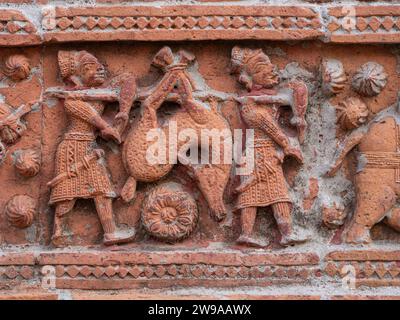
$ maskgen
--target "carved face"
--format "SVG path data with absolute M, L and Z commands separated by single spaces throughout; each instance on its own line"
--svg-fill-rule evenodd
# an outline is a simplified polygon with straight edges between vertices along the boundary
M 253 86 L 258 85 L 264 88 L 271 88 L 279 83 L 279 77 L 277 73 L 273 64 L 261 61 L 256 63 L 248 65 L 248 72 L 252 78 Z
M 90 62 L 84 63 L 80 66 L 79 75 L 81 79 L 83 85 L 91 87 L 94 86 L 98 86 L 103 84 L 105 80 L 105 69 L 103 65 L 96 60 L 94 60 Z

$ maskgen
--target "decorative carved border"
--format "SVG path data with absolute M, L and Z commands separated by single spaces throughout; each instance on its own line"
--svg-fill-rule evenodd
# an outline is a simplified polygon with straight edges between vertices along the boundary
M 350 265 L 354 267 L 357 286 L 368 286 L 372 287 L 385 286 L 400 286 L 400 251 L 336 251 L 332 252 L 326 256 L 325 261 L 326 261 L 325 272 L 329 277 L 338 279 L 346 275 L 342 272 L 344 265 Z
M 41 254 L 38 260 L 40 265 L 46 265 L 55 266 L 57 288 L 70 289 L 126 289 L 146 287 L 153 288 L 159 288 L 177 286 L 203 286 L 226 287 L 241 285 L 263 286 L 277 284 L 304 283 L 312 277 L 319 261 L 319 257 L 314 254 L 245 254 L 238 252 L 231 253 L 193 252 L 116 253 L 50 254 Z
M 363 286 L 370 287 L 400 287 L 400 251 L 370 250 L 332 251 L 322 259 L 315 253 L 262 253 L 235 251 L 225 252 L 191 251 L 168 252 L 162 251 L 116 251 L 112 252 L 91 250 L 93 251 L 44 251 L 36 253 L 3 253 L 0 257 L 0 289 L 11 289 L 21 285 L 28 288 L 39 288 L 45 274 L 42 267 L 54 267 L 56 289 L 90 289 L 97 290 L 179 287 L 223 287 L 291 285 L 295 284 L 312 285 L 313 280 L 324 276 L 331 280 L 332 287 L 336 287 L 342 283 L 342 278 L 349 273 L 347 268 L 344 274 L 344 266 L 354 266 L 357 287 Z
M 83 7 L 56 7 L 50 10 L 46 7 L 37 6 L 41 14 L 40 25 L 28 19 L 21 10 L 0 9 L 0 45 L 12 46 L 31 45 L 52 42 L 91 41 L 116 41 L 135 40 L 142 41 L 233 40 L 255 39 L 262 40 L 295 40 L 322 39 L 327 42 L 342 43 L 400 43 L 400 5 L 360 6 L 318 6 L 310 4 L 301 6 L 236 5 L 232 6 L 220 5 L 184 5 L 153 7 L 140 5 Z
M 347 17 L 345 13 L 349 13 L 348 8 L 344 7 L 336 7 L 328 9 L 330 17 L 327 26 L 328 31 L 331 32 L 330 38 L 331 42 L 345 43 L 362 42 L 368 43 L 372 42 L 385 43 L 398 43 L 400 40 L 400 6 L 359 6 L 354 8 L 355 17 Z
M 0 9 L 0 45 L 7 46 L 14 46 L 33 45 L 40 44 L 42 41 L 33 22 L 32 22 L 23 14 L 19 11 L 16 10 Z
M 228 39 L 248 39 L 293 40 L 314 38 L 323 35 L 321 21 L 316 12 L 309 8 L 299 7 L 255 6 L 248 7 L 242 6 L 184 6 L 150 7 L 141 6 L 135 7 L 56 8 L 56 21 L 44 35 L 45 41 L 102 40 L 140 40 L 147 41 L 170 40 L 205 40 Z
M 55 283 L 56 289 L 112 289 L 161 288 L 182 286 L 215 287 L 230 287 L 247 285 L 254 286 L 265 286 L 277 284 L 307 283 L 318 271 L 319 258 L 316 254 L 310 253 L 265 254 L 255 253 L 244 253 L 236 251 L 230 253 L 216 252 L 196 252 L 192 251 L 176 252 L 116 252 L 95 251 L 83 252 L 58 252 L 51 251 L 39 253 L 35 256 L 31 254 L 21 254 L 11 253 L 0 255 L 0 289 L 9 289 L 19 286 L 39 288 L 44 276 L 48 276 L 48 270 L 54 267 Z

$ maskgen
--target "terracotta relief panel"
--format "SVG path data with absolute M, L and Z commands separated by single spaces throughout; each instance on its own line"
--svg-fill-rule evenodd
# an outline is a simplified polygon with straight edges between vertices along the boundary
M 306 292 L 314 289 L 330 299 L 351 295 L 366 296 L 374 293 L 371 287 L 380 287 L 383 297 L 399 289 L 400 210 L 398 203 L 400 180 L 399 110 L 400 66 L 399 36 L 393 25 L 398 24 L 398 6 L 355 6 L 355 28 L 346 25 L 341 6 L 323 6 L 323 12 L 310 2 L 297 6 L 245 5 L 246 1 L 236 1 L 234 5 L 205 4 L 168 6 L 103 4 L 93 6 L 34 4 L 34 16 L 20 3 L 13 12 L 4 8 L 0 45 L 0 297 L 17 293 L 24 287 L 35 296 L 54 294 L 61 288 L 74 295 L 82 289 L 89 295 L 104 290 L 130 290 L 137 293 L 146 288 L 165 293 L 168 288 L 199 290 L 224 287 L 229 297 L 235 288 L 248 297 L 245 287 L 254 287 L 267 297 L 267 291 L 293 297 L 298 284 Z M 353 277 L 351 289 L 345 283 L 349 275 Z M 54 278 L 50 287 L 44 282 Z

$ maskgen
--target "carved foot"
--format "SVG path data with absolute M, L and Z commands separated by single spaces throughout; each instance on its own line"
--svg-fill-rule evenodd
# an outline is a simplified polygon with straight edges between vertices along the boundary
M 109 246 L 117 244 L 121 244 L 130 242 L 134 240 L 136 234 L 136 230 L 134 228 L 133 230 L 125 231 L 117 231 L 113 233 L 105 234 L 104 235 L 104 239 L 103 241 L 104 245 Z
M 371 242 L 370 232 L 369 228 L 363 225 L 357 223 L 353 223 L 347 233 L 346 237 L 346 241 L 347 243 L 358 244 L 366 244 Z
M 308 239 L 308 237 L 306 236 L 302 236 L 295 233 L 291 233 L 293 234 L 286 235 L 281 237 L 280 244 L 283 246 L 289 246 L 306 242 Z
M 215 221 L 219 222 L 225 219 L 226 215 L 226 211 L 227 211 L 222 201 L 221 203 L 214 205 L 212 205 L 211 211 L 210 213 L 212 217 Z
M 59 248 L 62 247 L 66 247 L 67 245 L 67 237 L 62 235 L 56 235 L 56 234 L 52 236 L 51 241 L 54 246 Z
M 252 247 L 256 247 L 260 248 L 268 246 L 269 242 L 259 239 L 249 236 L 244 235 L 240 235 L 236 242 L 238 244 L 244 245 Z

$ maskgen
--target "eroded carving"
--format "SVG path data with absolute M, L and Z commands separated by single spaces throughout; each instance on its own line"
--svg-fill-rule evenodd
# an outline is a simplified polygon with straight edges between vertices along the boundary
M 248 127 L 254 129 L 254 157 L 255 165 L 254 172 L 243 178 L 241 185 L 236 189 L 239 193 L 237 205 L 237 209 L 241 209 L 241 221 L 242 233 L 236 242 L 260 247 L 266 244 L 254 238 L 252 234 L 258 207 L 272 206 L 275 219 L 282 237 L 280 243 L 285 246 L 306 240 L 296 236 L 293 228 L 291 201 L 282 168 L 283 157 L 291 156 L 301 163 L 303 159 L 301 150 L 293 145 L 286 134 L 278 124 L 280 106 L 288 105 L 292 107 L 293 115 L 291 123 L 297 127 L 299 141 L 303 143 L 306 126 L 305 115 L 308 101 L 307 96 L 307 87 L 302 83 L 298 81 L 280 84 L 279 76 L 276 67 L 262 50 L 254 50 L 245 48 L 235 47 L 232 51 L 232 62 L 233 72 L 238 75 L 238 81 L 248 90 L 237 99 L 240 103 L 240 112 L 243 120 Z
M 346 82 L 347 78 L 344 68 L 342 64 L 339 60 L 333 59 L 324 59 L 321 64 L 322 84 L 322 89 L 325 94 L 330 95 L 334 95 L 342 92 L 345 87 Z
M 5 214 L 10 224 L 18 228 L 26 228 L 32 225 L 34 219 L 36 214 L 36 209 L 37 205 L 35 200 L 32 197 L 24 195 L 16 195 L 9 200 L 5 208 Z
M 344 207 L 340 206 L 335 203 L 331 206 L 324 206 L 322 212 L 322 216 L 323 222 L 325 226 L 331 229 L 335 229 L 343 225 L 347 216 L 347 212 L 346 212 Z
M 15 144 L 18 139 L 23 135 L 27 128 L 22 118 L 24 116 L 39 105 L 35 102 L 30 102 L 19 107 L 20 108 L 15 109 L 8 105 L 4 103 L 0 103 L 0 160 L 4 159 L 7 149 L 7 145 Z
M 370 229 L 376 224 L 382 220 L 395 230 L 400 230 L 400 209 L 395 205 L 400 194 L 400 153 L 399 136 L 398 109 L 392 108 L 389 113 L 385 110 L 379 114 L 365 126 L 368 111 L 367 106 L 358 98 L 347 99 L 342 106 L 338 120 L 343 129 L 352 129 L 341 142 L 335 157 L 335 161 L 328 172 L 328 176 L 333 176 L 341 166 L 348 153 L 354 149 L 358 150 L 358 165 L 355 177 L 356 197 L 356 208 L 347 231 L 345 240 L 349 243 L 371 243 Z

